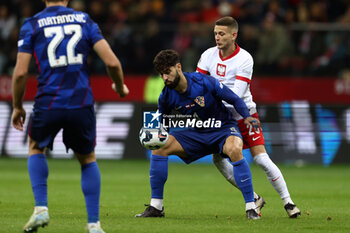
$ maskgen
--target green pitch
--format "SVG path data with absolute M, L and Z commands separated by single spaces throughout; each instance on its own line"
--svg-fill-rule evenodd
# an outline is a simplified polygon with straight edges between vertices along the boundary
M 262 170 L 253 165 L 252 169 L 255 191 L 264 197 L 267 203 L 262 212 L 262 220 L 246 221 L 242 195 L 227 182 L 211 164 L 206 165 L 198 164 L 189 165 L 181 164 L 170 164 L 168 181 L 165 187 L 165 211 L 166 217 L 161 219 L 135 219 L 134 215 L 143 211 L 145 203 L 149 203 L 150 197 L 150 191 L 148 174 L 149 166 L 148 161 L 99 161 L 102 176 L 101 213 L 101 221 L 103 229 L 108 233 L 116 232 L 129 233 L 157 232 L 165 233 L 170 232 L 179 233 L 256 232 L 280 233 L 285 232 L 305 232 L 309 233 L 330 232 L 350 232 L 350 166 L 336 165 L 326 168 L 319 166 L 305 166 L 300 168 L 280 166 L 286 180 L 294 201 L 302 211 L 302 216 L 297 219 L 289 219 L 277 194 L 267 180 Z M 76 233 L 83 232 L 86 224 L 86 215 L 83 197 L 80 187 L 80 167 L 75 160 L 52 160 L 48 161 L 50 171 L 48 185 L 50 217 L 50 225 L 46 228 L 40 228 L 39 232 L 56 233 Z M 8 233 L 21 232 L 22 227 L 32 213 L 32 208 L 34 203 L 26 167 L 26 159 L 0 159 L 0 232 Z

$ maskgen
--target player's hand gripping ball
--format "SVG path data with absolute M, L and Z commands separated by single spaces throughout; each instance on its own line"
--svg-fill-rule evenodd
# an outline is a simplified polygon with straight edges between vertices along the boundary
M 141 145 L 147 149 L 154 150 L 159 149 L 165 145 L 168 140 L 168 138 L 169 136 L 167 131 L 162 128 L 157 129 L 153 128 L 141 128 L 140 132 L 139 133 L 139 138 Z

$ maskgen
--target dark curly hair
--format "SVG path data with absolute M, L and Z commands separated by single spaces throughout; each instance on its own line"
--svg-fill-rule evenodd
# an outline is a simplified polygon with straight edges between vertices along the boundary
M 174 50 L 168 49 L 167 50 L 163 50 L 159 52 L 156 56 L 153 61 L 153 63 L 155 70 L 161 74 L 169 74 L 170 70 L 170 67 L 174 66 L 178 63 L 180 63 L 180 57 L 178 53 Z

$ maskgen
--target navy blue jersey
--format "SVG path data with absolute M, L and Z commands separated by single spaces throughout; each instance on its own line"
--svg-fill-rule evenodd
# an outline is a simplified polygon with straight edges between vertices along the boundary
M 35 57 L 39 72 L 38 79 L 38 90 L 35 99 L 35 108 L 44 109 L 75 109 L 93 105 L 94 102 L 88 74 L 87 56 L 95 43 L 103 38 L 97 25 L 86 13 L 74 11 L 73 9 L 61 6 L 53 6 L 45 9 L 34 16 L 27 19 L 21 27 L 18 44 L 18 52 L 24 52 L 32 54 Z
M 187 80 L 187 90 L 183 93 L 179 93 L 174 89 L 164 88 L 159 98 L 159 109 L 162 114 L 170 114 L 173 109 L 185 115 L 192 115 L 204 121 L 210 118 L 216 120 L 220 120 L 223 124 L 234 121 L 233 117 L 230 111 L 226 108 L 222 102 L 222 100 L 228 100 L 231 104 L 234 103 L 239 107 L 238 112 L 242 114 L 244 118 L 250 115 L 249 114 L 248 110 L 242 100 L 225 86 L 214 78 L 197 72 L 189 73 L 183 72 Z

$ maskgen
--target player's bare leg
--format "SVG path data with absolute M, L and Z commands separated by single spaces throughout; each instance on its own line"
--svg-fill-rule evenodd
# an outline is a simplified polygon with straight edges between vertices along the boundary
M 258 145 L 250 148 L 251 153 L 256 164 L 263 169 L 269 181 L 274 188 L 279 194 L 283 201 L 284 207 L 289 217 L 295 218 L 301 215 L 301 213 L 292 200 L 289 193 L 286 183 L 282 174 L 280 170 L 276 165 L 269 157 L 265 149 L 264 145 Z
M 29 220 L 23 228 L 23 232 L 36 232 L 39 227 L 44 227 L 48 225 L 49 221 L 49 216 L 47 204 L 47 185 L 48 171 L 48 167 L 45 154 L 45 148 L 40 149 L 37 142 L 29 137 L 29 146 L 28 169 L 29 175 L 35 200 L 35 204 L 34 211 Z
M 213 154 L 212 159 L 213 157 L 213 162 L 216 167 L 229 183 L 230 183 L 235 187 L 238 189 L 239 189 L 234 178 L 233 169 L 233 165 L 226 159 L 228 158 L 224 158 L 219 154 Z M 256 207 L 256 211 L 259 215 L 261 213 L 261 209 L 263 208 L 266 203 L 264 199 L 261 196 L 254 192 L 254 199 Z
M 100 172 L 97 164 L 95 155 L 94 150 L 88 154 L 84 155 L 77 153 L 75 155 L 81 165 L 81 185 L 85 200 L 88 218 L 88 223 L 86 228 L 87 232 L 105 233 L 100 226 L 99 215 L 99 207 L 100 191 L 101 183 Z
M 151 195 L 151 202 L 143 213 L 135 215 L 135 217 L 164 217 L 165 215 L 164 211 L 163 200 L 164 186 L 167 179 L 168 173 L 168 155 L 177 155 L 180 157 L 186 158 L 187 156 L 185 152 L 180 143 L 176 140 L 174 136 L 170 135 L 166 144 L 160 149 L 152 151 L 150 170 Z
M 229 136 L 226 140 L 223 146 L 223 153 L 227 155 L 230 159 L 232 161 L 234 178 L 238 187 L 241 191 L 245 200 L 246 206 L 246 211 L 247 219 L 260 219 L 260 215 L 256 212 L 256 208 L 254 200 L 254 193 L 253 189 L 251 172 L 249 166 L 247 162 L 243 157 L 242 150 L 243 146 L 243 142 L 241 138 L 236 136 Z

